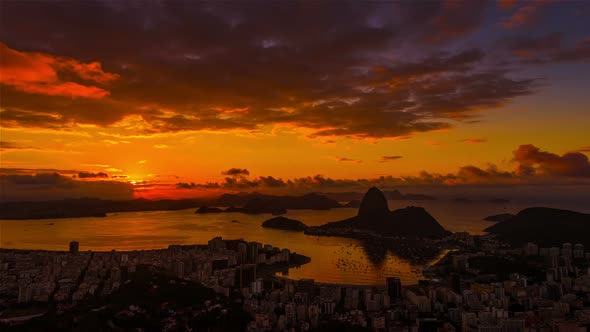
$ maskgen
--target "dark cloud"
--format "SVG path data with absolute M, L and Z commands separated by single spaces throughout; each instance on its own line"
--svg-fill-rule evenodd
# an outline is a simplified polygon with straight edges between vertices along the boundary
M 395 155 L 393 156 L 383 156 L 379 158 L 379 162 L 383 163 L 384 162 L 394 161 L 402 158 L 402 156 Z
M 362 163 L 362 160 L 355 159 L 343 157 L 335 157 L 335 160 L 341 162 L 358 163 Z
M 32 175 L 6 174 L 0 176 L 0 201 L 29 201 L 52 200 L 71 198 L 91 197 L 109 199 L 132 199 L 134 192 L 133 186 L 128 183 L 113 181 L 79 181 L 57 173 L 40 173 Z
M 56 173 L 62 175 L 68 175 L 72 176 L 76 175 L 81 171 L 75 170 L 54 169 L 52 168 L 37 169 L 35 168 L 0 168 L 0 175 L 25 175 L 30 176 L 32 175 L 46 173 L 51 174 Z
M 566 63 L 586 62 L 590 61 L 590 38 L 581 39 L 575 42 L 571 45 L 565 43 L 563 33 L 554 32 L 539 36 L 525 37 L 509 40 L 507 44 L 508 49 L 512 52 L 524 62 L 531 64 Z
M 498 0 L 497 3 L 498 7 L 504 10 L 508 10 L 514 8 L 517 4 L 517 0 Z
M 475 31 L 482 24 L 484 12 L 488 8 L 490 3 L 483 1 L 469 1 L 447 0 L 441 2 L 440 10 L 435 18 L 430 21 L 431 25 L 427 32 L 429 32 L 422 37 L 426 40 L 438 44 L 451 40 L 466 36 Z
M 483 169 L 478 167 L 472 166 L 466 166 L 460 167 L 458 171 L 455 176 L 449 176 L 449 180 L 446 181 L 452 184 L 455 180 L 460 183 L 488 183 L 496 181 L 500 179 L 509 179 L 513 178 L 513 173 L 505 171 L 499 171 L 495 165 L 490 165 L 487 169 Z
M 246 176 L 250 175 L 250 173 L 247 169 L 235 168 L 231 168 L 227 170 L 220 173 L 223 175 L 234 176 Z
M 505 20 L 499 23 L 501 26 L 507 29 L 513 29 L 530 27 L 539 21 L 543 16 L 549 2 L 550 1 L 528 1 L 524 3 L 523 1 L 524 5 L 520 6 Z
M 505 43 L 507 47 L 519 57 L 527 57 L 540 52 L 553 51 L 560 49 L 562 45 L 562 34 L 558 32 L 554 32 L 539 36 L 522 36 L 515 38 L 508 39 Z
M 184 182 L 180 182 L 176 184 L 176 188 L 179 189 L 193 189 L 197 187 L 197 186 L 194 182 L 188 183 Z
M 585 146 L 583 147 L 582 147 L 575 151 L 578 152 L 590 152 L 590 146 Z
M 25 145 L 19 144 L 15 142 L 1 141 L 0 142 L 0 151 L 13 150 L 39 150 L 41 149 L 36 147 Z
M 108 174 L 107 174 L 103 172 L 94 173 L 90 172 L 79 172 L 78 175 L 79 178 L 107 178 L 109 177 Z
M 463 139 L 459 141 L 461 142 L 471 144 L 476 144 L 483 143 L 487 142 L 487 139 L 483 138 L 466 138 L 468 139 Z
M 4 4 L 0 37 L 9 53 L 27 61 L 29 70 L 38 65 L 44 75 L 33 82 L 2 82 L 3 107 L 2 126 L 70 129 L 76 124 L 117 125 L 138 135 L 194 130 L 237 130 L 256 131 L 263 125 L 286 124 L 311 130 L 311 137 L 343 136 L 357 138 L 386 138 L 407 136 L 414 133 L 449 128 L 453 120 L 471 121 L 482 111 L 503 106 L 514 98 L 531 93 L 535 80 L 514 78 L 507 72 L 483 66 L 486 58 L 482 49 L 447 47 L 481 28 L 487 10 L 494 5 L 484 1 L 333 3 L 300 4 L 289 2 L 210 3 L 154 2 L 147 4 L 86 1 L 82 3 L 40 2 L 8 2 Z M 73 96 L 59 89 L 41 90 L 37 86 L 60 86 L 67 83 L 79 88 Z M 402 47 L 412 48 L 405 58 L 397 52 Z
M 586 62 L 590 61 L 590 37 L 580 41 L 573 47 L 568 49 L 561 50 L 554 52 L 548 56 L 545 62 Z
M 521 175 L 545 175 L 552 176 L 583 177 L 590 177 L 590 163 L 587 156 L 582 153 L 576 152 L 572 152 L 566 153 L 561 156 L 550 152 L 542 151 L 537 147 L 530 144 L 519 146 L 514 152 L 514 159 L 518 164 L 517 173 Z
M 266 176 L 262 176 L 258 178 L 259 183 L 263 186 L 272 188 L 275 187 L 283 187 L 287 184 L 281 179 L 274 178 L 273 176 L 269 176 L 265 177 Z

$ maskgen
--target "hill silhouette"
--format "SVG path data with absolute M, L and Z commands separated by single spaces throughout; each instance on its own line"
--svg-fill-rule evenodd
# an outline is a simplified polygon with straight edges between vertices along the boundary
M 485 230 L 514 245 L 521 245 L 527 242 L 533 242 L 540 245 L 547 246 L 559 246 L 563 243 L 581 243 L 586 246 L 590 246 L 590 214 L 581 213 L 568 210 L 540 207 L 533 207 L 522 210 L 514 217 L 491 226 Z
M 239 212 L 251 214 L 270 213 L 277 215 L 286 213 L 288 209 L 295 209 L 327 210 L 333 208 L 338 208 L 343 207 L 337 201 L 315 193 L 306 194 L 301 196 L 281 196 L 265 195 L 258 193 L 240 193 L 236 194 L 224 194 L 209 204 L 212 206 L 229 206 L 224 212 Z M 220 211 L 210 211 L 216 213 Z
M 6 202 L 0 203 L 0 219 L 40 219 L 63 218 L 96 217 L 106 217 L 106 213 L 121 212 L 148 211 L 168 211 L 179 210 L 197 207 L 202 205 L 202 201 L 193 199 L 173 200 L 150 200 L 141 198 L 123 201 L 105 200 L 93 198 L 80 198 L 76 199 L 68 199 L 48 201 L 22 202 Z
M 284 230 L 299 231 L 303 231 L 309 227 L 300 221 L 279 216 L 265 221 L 262 223 L 262 227 L 280 229 Z
M 195 214 L 200 214 L 215 213 L 219 213 L 224 212 L 224 211 L 218 208 L 205 206 L 201 206 L 196 212 L 195 210 Z
M 362 199 L 357 216 L 340 221 L 330 223 L 317 227 L 310 228 L 310 233 L 322 233 L 345 229 L 350 229 L 363 230 L 389 236 L 400 236 L 414 238 L 441 238 L 451 233 L 441 226 L 424 208 L 418 207 L 408 207 L 391 211 L 389 210 L 385 196 L 377 187 L 371 187 Z

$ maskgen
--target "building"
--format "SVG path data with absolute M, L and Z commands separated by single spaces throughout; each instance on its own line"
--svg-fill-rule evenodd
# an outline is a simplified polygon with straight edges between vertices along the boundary
M 239 285 L 240 289 L 246 287 L 250 287 L 252 282 L 256 281 L 256 264 L 243 264 L 245 265 L 240 265 L 238 269 L 236 269 L 235 278 L 235 285 Z
M 573 253 L 574 258 L 584 258 L 584 245 L 582 244 L 577 244 L 574 246 Z
M 390 300 L 393 301 L 400 299 L 402 295 L 401 281 L 399 278 L 395 277 L 390 277 L 386 278 L 387 289 Z
M 451 276 L 451 287 L 454 292 L 458 294 L 461 294 L 462 292 L 462 286 L 461 277 L 459 274 L 455 273 L 454 272 Z
M 261 243 L 255 242 L 249 242 L 248 245 L 247 257 L 248 263 L 256 264 L 258 263 L 259 249 L 261 247 Z
M 526 244 L 524 248 L 524 255 L 527 256 L 535 256 L 539 255 L 539 247 L 534 243 L 529 242 L 529 243 Z
M 79 252 L 79 242 L 75 241 L 71 241 L 69 244 L 69 251 L 71 254 L 75 254 Z
M 239 242 L 237 247 L 238 257 L 237 255 L 237 260 L 239 264 L 243 264 L 247 263 L 247 255 L 248 247 L 246 243 L 244 242 Z
M 23 285 L 18 287 L 18 303 L 27 303 L 31 301 L 32 297 L 32 290 L 30 286 L 28 285 Z
M 211 251 L 218 251 L 225 250 L 226 248 L 225 240 L 224 242 L 222 238 L 223 237 L 216 237 L 208 241 L 208 249 Z
M 307 294 L 310 298 L 314 295 L 315 285 L 315 280 L 313 279 L 300 279 L 297 283 L 297 291 L 303 293 Z

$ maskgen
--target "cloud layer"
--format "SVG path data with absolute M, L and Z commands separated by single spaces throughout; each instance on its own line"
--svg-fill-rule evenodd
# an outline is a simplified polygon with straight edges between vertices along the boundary
M 588 157 L 582 153 L 578 152 L 571 152 L 561 155 L 561 156 L 550 152 L 542 151 L 538 147 L 528 144 L 526 145 L 521 145 L 518 149 L 514 151 L 514 160 L 519 163 L 517 171 L 519 175 L 537 175 L 560 176 L 564 176 L 586 178 L 590 178 L 590 163 Z
M 469 121 L 486 111 L 503 107 L 516 98 L 533 93 L 537 85 L 537 78 L 518 74 L 513 65 L 526 54 L 545 50 L 526 59 L 529 63 L 580 61 L 588 58 L 588 40 L 574 40 L 574 47 L 532 34 L 528 41 L 513 31 L 543 20 L 542 13 L 554 9 L 550 4 L 500 5 L 502 17 L 497 15 L 495 3 L 480 1 L 443 1 L 438 2 L 385 2 L 306 5 L 286 2 L 271 4 L 253 1 L 246 6 L 232 3 L 155 2 L 148 4 L 102 2 L 54 3 L 9 2 L 3 5 L 4 13 L 0 37 L 3 54 L 3 99 L 2 126 L 9 127 L 67 129 L 78 124 L 118 127 L 124 133 L 142 135 L 196 130 L 221 131 L 237 130 L 257 131 L 267 126 L 282 125 L 300 129 L 311 137 L 340 136 L 356 138 L 394 138 L 452 127 L 456 121 Z M 467 42 L 482 31 L 486 20 L 501 22 L 515 35 L 514 42 L 501 45 Z M 497 51 L 505 51 L 509 56 L 500 58 Z
M 567 153 L 561 156 L 553 153 L 541 151 L 538 147 L 528 144 L 518 147 L 513 153 L 513 161 L 515 165 L 514 170 L 502 170 L 492 163 L 484 168 L 471 165 L 462 166 L 456 172 L 444 174 L 422 171 L 418 175 L 405 177 L 385 176 L 367 179 L 336 179 L 320 175 L 289 179 L 276 178 L 272 176 L 262 176 L 251 178 L 244 176 L 225 178 L 222 182 L 195 183 L 180 183 L 176 184 L 176 189 L 192 189 L 253 190 L 259 190 L 281 188 L 286 191 L 294 191 L 361 190 L 374 186 L 385 188 L 393 188 L 403 186 L 445 186 L 495 184 L 558 183 L 583 183 L 590 184 L 590 162 L 584 154 L 577 152 Z M 384 156 L 386 161 L 397 159 L 401 156 Z

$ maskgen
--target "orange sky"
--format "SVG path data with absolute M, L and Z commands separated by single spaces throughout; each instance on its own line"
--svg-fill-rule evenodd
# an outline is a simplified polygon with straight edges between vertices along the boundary
M 227 190 L 355 190 L 369 185 L 517 183 L 589 183 L 590 101 L 590 37 L 585 13 L 589 6 L 571 3 L 537 5 L 534 17 L 528 17 L 523 6 L 482 2 L 453 8 L 428 4 L 406 8 L 396 3 L 366 4 L 357 8 L 318 8 L 286 4 L 272 10 L 254 10 L 235 5 L 184 8 L 148 6 L 140 11 L 122 4 L 95 8 L 66 4 L 5 3 L 0 39 L 0 118 L 2 186 L 20 193 L 24 177 L 53 172 L 76 181 L 128 182 L 138 197 L 188 197 Z M 230 168 L 248 169 L 248 174 L 222 175 Z M 64 21 L 58 12 L 76 12 Z M 110 25 L 101 30 L 103 17 L 109 17 Z

